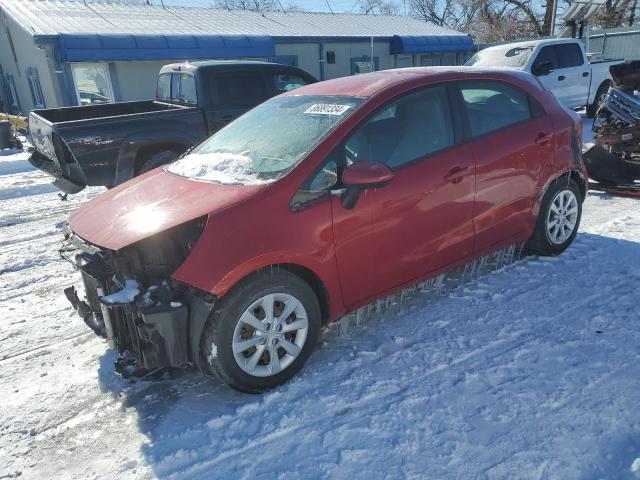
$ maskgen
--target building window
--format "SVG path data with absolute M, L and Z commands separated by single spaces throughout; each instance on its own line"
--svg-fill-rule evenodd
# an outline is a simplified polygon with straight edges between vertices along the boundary
M 11 112 L 15 114 L 20 113 L 20 107 L 14 80 L 13 75 L 7 73 L 7 88 L 8 98 L 11 104 Z
M 35 108 L 45 108 L 45 102 L 37 70 L 35 67 L 29 67 L 26 72 L 33 101 Z
M 336 56 L 335 51 L 327 51 L 326 54 L 326 58 L 327 64 L 335 64 L 336 62 Z
M 108 66 L 107 64 L 93 63 L 80 63 L 71 65 L 72 74 L 74 81 L 78 103 L 81 106 L 88 105 L 110 103 L 114 102 L 113 90 L 111 84 Z

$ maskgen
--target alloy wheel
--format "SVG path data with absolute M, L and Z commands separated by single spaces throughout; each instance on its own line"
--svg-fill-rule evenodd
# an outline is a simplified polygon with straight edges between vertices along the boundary
M 578 215 L 578 201 L 574 193 L 570 190 L 566 189 L 561 191 L 556 194 L 550 205 L 547 217 L 546 226 L 546 234 L 550 242 L 556 245 L 560 245 L 567 241 L 573 233 L 576 227 Z
M 272 293 L 264 296 L 252 303 L 241 315 L 234 330 L 232 345 L 233 356 L 238 366 L 247 374 L 259 377 L 266 377 L 278 374 L 292 364 L 302 351 L 308 334 L 308 320 L 307 313 L 302 303 L 291 295 L 283 293 Z

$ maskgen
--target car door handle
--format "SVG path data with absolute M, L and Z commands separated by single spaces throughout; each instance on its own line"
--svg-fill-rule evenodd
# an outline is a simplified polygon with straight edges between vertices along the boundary
M 584 77 L 588 77 L 590 74 L 590 72 L 583 72 L 582 75 Z
M 544 145 L 550 142 L 553 137 L 553 134 L 539 133 L 535 140 L 535 143 L 539 145 Z
M 563 75 L 559 75 L 561 76 L 558 76 L 558 81 L 563 81 L 567 78 Z
M 472 169 L 468 166 L 465 167 L 457 166 L 451 169 L 448 174 L 443 177 L 446 182 L 457 183 L 461 181 L 463 177 L 467 175 Z

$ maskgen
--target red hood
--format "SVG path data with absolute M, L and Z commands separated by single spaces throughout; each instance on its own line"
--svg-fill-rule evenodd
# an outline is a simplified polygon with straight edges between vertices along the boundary
M 71 229 L 83 239 L 97 246 L 113 250 L 118 250 L 153 235 L 197 218 L 233 205 L 251 196 L 261 190 L 265 186 L 231 186 L 191 180 L 164 172 L 161 167 L 117 187 L 95 198 L 72 214 L 69 221 Z

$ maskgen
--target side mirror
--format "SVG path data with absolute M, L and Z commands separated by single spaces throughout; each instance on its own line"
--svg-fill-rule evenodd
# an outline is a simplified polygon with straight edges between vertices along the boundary
M 536 76 L 544 76 L 549 74 L 553 69 L 553 62 L 551 61 L 545 61 L 538 64 L 534 64 L 532 68 L 532 74 Z
M 354 208 L 360 195 L 363 190 L 371 188 L 380 188 L 389 184 L 395 176 L 389 167 L 381 163 L 363 160 L 353 164 L 346 169 L 342 176 L 342 182 L 346 189 L 345 193 L 342 199 L 342 203 L 345 208 L 350 209 Z

